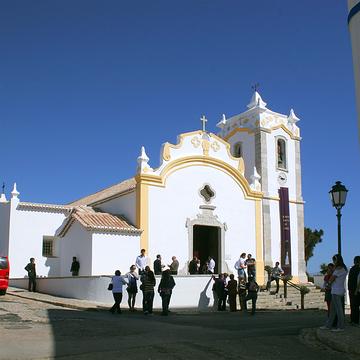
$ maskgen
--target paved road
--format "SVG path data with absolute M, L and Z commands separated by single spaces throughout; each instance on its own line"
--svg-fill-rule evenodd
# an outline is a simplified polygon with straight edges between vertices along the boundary
M 339 358 L 339 354 L 325 348 L 316 342 L 310 346 L 308 340 L 305 345 L 300 333 L 303 328 L 316 327 L 323 323 L 324 313 L 318 312 L 260 312 L 253 316 L 241 313 L 199 313 L 183 312 L 173 313 L 168 317 L 163 317 L 158 314 L 151 316 L 145 316 L 139 312 L 131 313 L 124 311 L 122 315 L 113 315 L 105 311 L 83 311 L 67 309 L 9 295 L 0 298 L 0 359 L 47 359 L 57 357 L 68 359 L 157 359 L 208 359 L 262 359 L 266 360 L 299 359 L 334 360 Z M 341 359 L 348 359 L 344 354 Z

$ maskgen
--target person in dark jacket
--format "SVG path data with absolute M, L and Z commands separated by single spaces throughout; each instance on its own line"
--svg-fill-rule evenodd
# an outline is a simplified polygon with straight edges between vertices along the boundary
M 25 269 L 28 273 L 28 278 L 29 280 L 28 285 L 28 289 L 29 293 L 31 291 L 36 292 L 36 269 L 35 260 L 34 258 L 30 258 L 30 262 L 26 265 Z
M 154 313 L 153 312 L 153 311 L 154 288 L 156 284 L 156 280 L 153 271 L 151 271 L 149 266 L 146 266 L 143 274 L 140 279 L 142 283 L 140 287 L 140 288 L 143 292 L 143 311 L 145 315 Z
M 225 281 L 224 276 L 223 274 L 219 274 L 218 278 L 213 279 L 215 280 L 215 281 L 213 289 L 217 297 L 217 310 L 220 311 L 225 311 L 226 309 L 226 300 Z
M 78 276 L 79 274 L 80 264 L 76 257 L 73 257 L 73 259 L 70 271 L 72 274 L 72 276 Z
M 357 281 L 360 271 L 360 256 L 355 256 L 354 259 L 354 264 L 351 268 L 349 272 L 348 279 L 348 287 L 350 302 L 351 313 L 350 316 L 351 324 L 358 325 L 359 325 L 359 316 L 360 298 L 360 294 L 356 292 L 357 285 Z
M 160 283 L 158 287 L 158 292 L 160 295 L 162 299 L 162 315 L 163 315 L 167 316 L 169 311 L 169 305 L 172 293 L 172 291 L 175 286 L 175 282 L 171 274 L 170 270 L 166 270 L 162 272 L 162 277 Z
M 198 273 L 198 260 L 196 256 L 194 256 L 192 260 L 190 262 L 188 268 L 189 274 L 193 275 Z
M 159 253 L 156 257 L 156 259 L 153 264 L 154 272 L 155 275 L 161 275 L 163 267 L 165 266 L 163 265 L 162 264 L 161 260 L 161 256 Z
M 237 288 L 237 282 L 234 278 L 234 274 L 230 274 L 230 279 L 226 287 L 227 287 L 228 293 L 228 297 L 230 309 L 231 313 L 232 312 L 236 311 L 236 306 Z
M 252 302 L 252 306 L 251 315 L 254 315 L 256 310 L 256 303 L 258 295 L 257 294 L 259 290 L 259 287 L 254 278 L 250 278 L 249 282 L 247 284 L 247 289 L 248 291 L 245 301 L 251 300 Z

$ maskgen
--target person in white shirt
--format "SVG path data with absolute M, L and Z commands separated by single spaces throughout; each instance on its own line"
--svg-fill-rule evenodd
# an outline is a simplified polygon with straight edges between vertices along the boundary
M 214 259 L 210 256 L 209 255 L 207 262 L 207 272 L 210 274 L 214 274 L 215 264 L 216 266 Z
M 109 311 L 114 314 L 116 310 L 118 314 L 121 314 L 121 310 L 120 305 L 122 300 L 123 286 L 123 285 L 127 284 L 123 277 L 121 276 L 121 272 L 118 270 L 115 271 L 115 276 L 112 277 L 111 283 L 113 287 L 112 286 L 112 291 L 115 302 L 111 309 Z
M 138 256 L 137 257 L 135 263 L 138 270 L 139 277 L 145 273 L 145 268 L 147 264 L 147 259 L 145 255 L 146 250 L 145 249 L 141 249 L 141 254 Z
M 334 331 L 344 331 L 344 313 L 343 304 L 345 292 L 345 283 L 347 275 L 347 268 L 345 264 L 341 255 L 337 254 L 338 255 L 334 255 L 332 259 L 335 266 L 335 269 L 332 274 L 329 281 L 331 285 L 331 297 L 330 314 L 325 325 L 320 328 L 323 329 L 331 329 L 332 325 L 334 322 L 336 315 L 337 317 L 337 328 L 331 330 Z
M 246 253 L 242 253 L 240 256 L 239 260 L 236 262 L 234 266 L 238 273 L 238 277 L 239 279 L 243 278 L 246 282 L 246 275 L 245 271 L 246 267 Z

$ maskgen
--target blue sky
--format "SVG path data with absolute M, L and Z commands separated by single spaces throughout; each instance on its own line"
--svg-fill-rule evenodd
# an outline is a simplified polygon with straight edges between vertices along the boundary
M 321 262 L 328 262 L 337 249 L 336 214 L 329 201 L 328 192 L 336 180 L 341 180 L 349 188 L 348 201 L 343 210 L 343 254 L 348 265 L 355 254 L 360 254 L 360 240 L 358 232 L 360 193 L 360 152 L 357 134 L 353 71 L 345 1 L 332 0 L 274 1 L 99 1 L 13 1 L 1 1 L 0 8 L 0 180 L 6 183 L 7 196 L 16 180 L 22 201 L 65 203 L 133 176 L 140 147 L 145 145 L 152 167 L 158 164 L 160 145 L 166 141 L 175 142 L 178 134 L 200 128 L 200 114 L 207 114 L 209 131 L 217 132 L 215 125 L 223 113 L 230 116 L 244 111 L 252 93 L 251 85 L 259 81 L 261 94 L 270 109 L 287 114 L 292 106 L 301 120 L 298 124 L 302 132 L 303 195 L 305 200 L 305 226 L 324 229 L 324 242 L 317 247 L 309 266 L 311 272 L 317 271 Z

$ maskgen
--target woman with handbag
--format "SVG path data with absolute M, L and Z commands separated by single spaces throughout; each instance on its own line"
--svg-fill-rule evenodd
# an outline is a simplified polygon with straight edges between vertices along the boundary
M 113 276 L 110 284 L 109 285 L 108 289 L 112 291 L 115 303 L 109 311 L 113 314 L 114 314 L 116 310 L 118 314 L 121 314 L 121 310 L 120 306 L 122 299 L 123 287 L 126 283 L 119 270 L 115 270 L 115 276 Z
M 162 315 L 163 315 L 167 316 L 169 311 L 169 305 L 172 293 L 172 289 L 174 288 L 175 284 L 175 282 L 173 278 L 169 269 L 162 272 L 162 277 L 160 283 L 158 287 L 158 291 L 162 299 Z
M 138 274 L 136 272 L 136 267 L 137 266 L 133 265 L 130 268 L 130 273 L 129 271 L 126 275 L 127 280 L 128 278 L 128 285 L 126 291 L 127 289 L 128 295 L 128 304 L 130 311 L 135 311 L 134 304 L 135 306 L 136 295 L 138 291 L 137 285 L 137 281 L 139 278 Z

